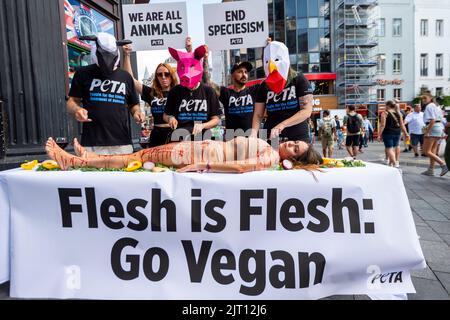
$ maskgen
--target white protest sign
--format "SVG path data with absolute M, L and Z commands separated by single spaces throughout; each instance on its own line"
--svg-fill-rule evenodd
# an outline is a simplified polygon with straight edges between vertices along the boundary
M 268 13 L 267 2 L 264 0 L 250 0 L 246 1 L 232 2 L 214 4 L 203 4 L 205 38 L 205 42 L 211 50 L 220 50 L 259 47 L 265 46 L 268 35 Z
M 188 35 L 187 15 L 185 2 L 179 2 L 175 3 L 153 4 L 140 4 L 122 5 L 123 10 L 124 38 L 133 41 L 133 49 L 137 51 L 146 50 L 161 50 L 169 47 L 180 48 L 184 48 L 185 39 Z
M 392 168 L 374 165 L 369 168 L 337 168 L 315 173 L 318 183 L 310 173 L 303 170 L 254 172 L 243 174 L 156 173 L 96 172 L 8 172 L 0 174 L 7 183 L 8 192 L 0 195 L 0 202 L 11 206 L 11 296 L 26 298 L 152 299 L 314 299 L 337 294 L 393 294 L 415 292 L 408 270 L 426 267 L 400 172 Z M 10 226 L 2 224 L 0 233 Z

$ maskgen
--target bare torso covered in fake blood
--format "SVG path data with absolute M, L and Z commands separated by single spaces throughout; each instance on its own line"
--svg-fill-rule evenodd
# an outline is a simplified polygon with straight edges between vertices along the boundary
M 185 141 L 172 143 L 139 151 L 132 154 L 116 155 L 98 155 L 90 153 L 86 156 L 76 156 L 70 155 L 66 152 L 55 147 L 48 151 L 49 156 L 59 164 L 64 169 L 72 167 L 122 168 L 127 166 L 130 162 L 135 161 L 160 163 L 164 165 L 180 168 L 193 164 L 201 163 L 230 164 L 234 163 L 249 164 L 257 164 L 260 169 L 269 168 L 278 163 L 280 158 L 279 153 L 272 148 L 268 143 L 263 140 L 256 138 L 237 137 L 227 142 L 209 140 L 199 141 Z

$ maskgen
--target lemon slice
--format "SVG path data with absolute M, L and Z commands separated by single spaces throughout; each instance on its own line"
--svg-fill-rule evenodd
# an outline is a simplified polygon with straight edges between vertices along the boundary
M 133 161 L 129 163 L 126 169 L 127 172 L 131 172 L 136 170 L 142 167 L 142 163 L 143 162 L 135 160 L 137 161 Z
M 46 169 L 51 169 L 60 168 L 57 162 L 53 160 L 44 160 L 46 161 L 42 162 L 42 166 Z
M 37 159 L 32 161 L 26 162 L 21 164 L 21 168 L 23 168 L 25 170 L 32 170 L 38 163 Z

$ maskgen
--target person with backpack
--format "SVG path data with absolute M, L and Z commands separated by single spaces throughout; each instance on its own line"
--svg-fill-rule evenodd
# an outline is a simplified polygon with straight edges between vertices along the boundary
M 399 144 L 402 130 L 407 140 L 410 137 L 408 133 L 404 124 L 402 115 L 399 108 L 398 104 L 392 101 L 387 101 L 385 110 L 380 116 L 380 126 L 378 138 L 380 142 L 382 137 L 385 147 L 385 151 L 389 161 L 388 165 L 393 166 L 399 169 L 399 157 L 400 153 L 395 151 Z
M 334 143 L 337 139 L 336 132 L 336 123 L 334 119 L 330 116 L 330 112 L 326 109 L 323 113 L 323 118 L 320 123 L 319 130 L 321 138 L 322 143 L 323 155 L 325 157 L 332 158 Z
M 356 112 L 356 107 L 353 105 L 349 105 L 347 108 L 347 115 L 344 116 L 343 124 L 345 128 L 347 133 L 346 142 L 346 148 L 349 155 L 355 159 L 358 154 L 359 143 L 361 136 L 361 130 L 363 127 L 363 119 L 361 115 Z

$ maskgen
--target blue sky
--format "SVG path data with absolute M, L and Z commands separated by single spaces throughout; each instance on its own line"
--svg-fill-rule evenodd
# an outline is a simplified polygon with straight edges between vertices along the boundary
M 188 28 L 189 34 L 192 38 L 193 42 L 193 49 L 204 43 L 203 8 L 203 4 L 214 3 L 220 3 L 222 0 L 186 0 L 188 23 Z M 141 80 L 143 76 L 146 66 L 148 67 L 150 74 L 154 72 L 154 70 L 159 63 L 164 61 L 169 55 L 168 50 L 156 50 L 152 51 L 143 51 L 137 53 L 138 73 L 138 79 Z M 150 0 L 150 3 L 152 3 L 184 2 L 179 0 Z

